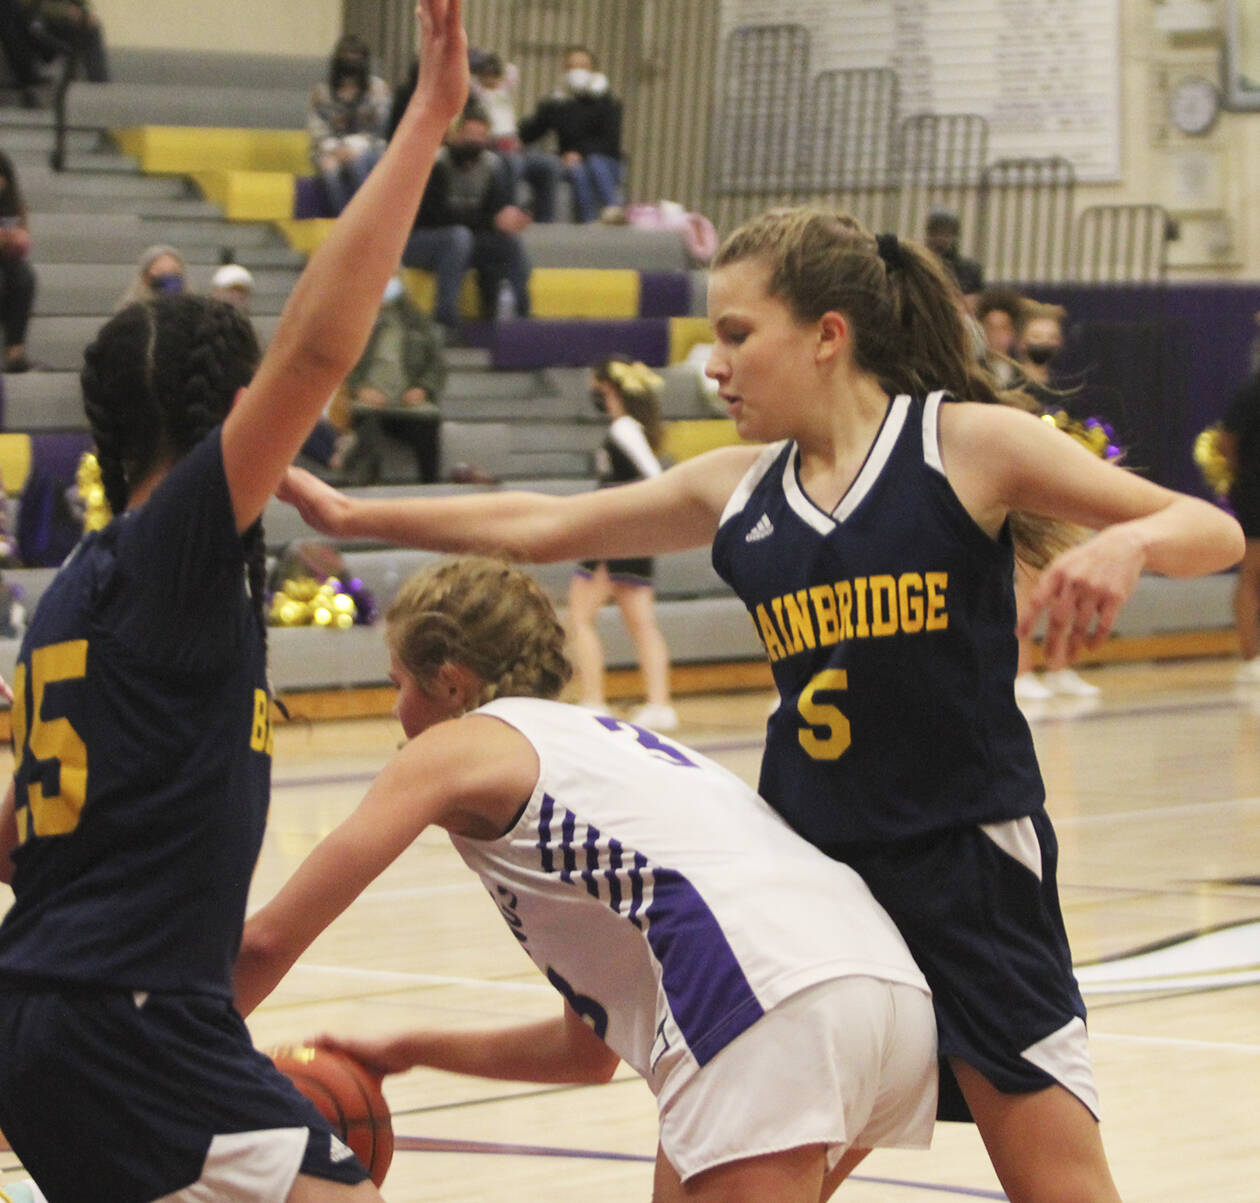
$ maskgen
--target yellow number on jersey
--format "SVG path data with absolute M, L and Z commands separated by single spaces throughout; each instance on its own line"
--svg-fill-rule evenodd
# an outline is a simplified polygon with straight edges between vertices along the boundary
M 59 786 L 56 792 L 46 796 L 42 785 L 32 778 L 28 783 L 28 805 L 17 813 L 19 840 L 23 842 L 32 834 L 42 836 L 67 834 L 77 827 L 86 796 L 87 774 L 87 748 L 68 718 L 45 718 L 43 711 L 44 693 L 48 684 L 84 677 L 86 670 L 87 640 L 75 640 L 37 648 L 32 652 L 30 670 L 33 699 L 30 731 L 26 730 L 26 665 L 18 664 L 14 682 L 13 723 L 14 742 L 20 757 L 41 761 L 56 761 L 59 765 Z
M 798 711 L 809 728 L 798 731 L 798 739 L 805 752 L 813 759 L 836 760 L 849 748 L 851 741 L 850 723 L 846 716 L 834 705 L 817 702 L 815 696 L 823 692 L 839 692 L 847 689 L 847 671 L 840 669 L 827 669 L 816 675 L 802 691 L 798 704 Z M 819 734 L 819 729 L 825 730 L 825 734 Z

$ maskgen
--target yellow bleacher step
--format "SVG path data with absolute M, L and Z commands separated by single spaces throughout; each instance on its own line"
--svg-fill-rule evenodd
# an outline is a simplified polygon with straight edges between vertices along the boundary
M 309 156 L 310 140 L 306 131 L 167 126 L 137 126 L 114 131 L 114 137 L 123 151 L 137 159 L 143 171 L 153 174 L 196 174 L 209 171 L 249 171 L 309 174 L 311 167 Z
M 734 422 L 725 418 L 670 421 L 666 427 L 662 450 L 676 462 L 687 459 L 716 448 L 744 442 L 738 434 Z
M 0 484 L 9 496 L 16 496 L 20 494 L 29 474 L 32 456 L 32 444 L 29 434 L 9 432 L 0 434 Z

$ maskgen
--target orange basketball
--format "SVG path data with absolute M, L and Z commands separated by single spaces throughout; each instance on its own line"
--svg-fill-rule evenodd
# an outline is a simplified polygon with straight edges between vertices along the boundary
M 394 1149 L 394 1138 L 391 1115 L 377 1078 L 359 1062 L 342 1052 L 311 1046 L 292 1046 L 272 1050 L 271 1055 L 276 1066 L 289 1077 L 300 1092 L 311 1101 L 368 1170 L 375 1185 L 380 1186 L 390 1166 Z

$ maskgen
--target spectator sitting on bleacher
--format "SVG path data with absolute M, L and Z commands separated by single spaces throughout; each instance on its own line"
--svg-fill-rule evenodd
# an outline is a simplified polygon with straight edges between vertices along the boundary
M 26 108 L 38 108 L 42 105 L 36 87 L 45 81 L 40 71 L 37 59 L 37 50 L 32 37 L 28 14 L 20 0 L 0 0 L 0 44 L 18 89 L 20 104 Z
M 25 352 L 25 340 L 36 289 L 36 276 L 28 258 L 31 241 L 27 226 L 27 213 L 14 166 L 10 158 L 0 150 L 0 324 L 3 328 L 5 351 L 3 366 L 4 373 L 26 372 L 31 366 Z
M 540 102 L 534 114 L 520 122 L 519 131 L 523 143 L 533 143 L 553 132 L 564 171 L 573 191 L 575 214 L 578 222 L 590 222 L 620 210 L 623 167 L 621 149 L 622 105 L 610 92 L 607 77 L 595 69 L 594 55 L 584 46 L 571 46 L 565 53 L 563 79 L 555 91 Z
M 330 60 L 329 81 L 318 83 L 311 93 L 308 117 L 312 161 L 319 174 L 329 208 L 334 215 L 340 213 L 383 153 L 390 116 L 391 92 L 384 80 L 370 72 L 370 50 L 356 35 L 345 35 L 337 42 Z
M 102 24 L 100 18 L 93 10 L 90 0 L 33 0 L 33 25 L 56 43 L 60 43 L 73 50 L 89 82 L 109 82 L 109 71 Z
M 458 321 L 458 298 L 466 270 L 476 270 L 481 318 L 495 320 L 501 285 L 506 284 L 510 290 L 516 317 L 527 317 L 530 311 L 529 287 L 530 265 L 520 234 L 531 222 L 530 215 L 514 203 L 511 174 L 503 160 L 489 148 L 490 128 L 488 116 L 476 101 L 470 101 L 452 129 L 434 164 L 402 261 L 405 266 L 428 270 L 436 275 L 435 319 L 447 330 L 449 342 Z
M 470 55 L 472 74 L 469 92 L 484 108 L 490 120 L 491 147 L 508 163 L 518 189 L 523 182 L 529 190 L 533 218 L 539 222 L 552 222 L 555 218 L 556 193 L 561 171 L 560 163 L 556 156 L 543 151 L 523 147 L 519 133 L 515 94 L 520 81 L 516 64 L 504 64 L 499 56 L 491 52 L 476 52 Z
M 929 213 L 925 228 L 925 244 L 933 251 L 955 280 L 967 306 L 967 311 L 973 314 L 984 287 L 983 269 L 978 261 L 962 256 L 959 245 L 961 226 L 957 213 L 944 209 L 934 209 Z
M 135 302 L 150 300 L 161 295 L 173 295 L 186 291 L 186 266 L 182 255 L 174 248 L 165 244 L 156 244 L 144 249 L 139 258 L 135 275 L 131 283 L 116 303 L 115 313 Z
M 242 265 L 234 263 L 226 263 L 216 269 L 211 281 L 211 296 L 215 299 L 224 301 L 247 315 L 250 313 L 255 284 L 252 274 Z
M 419 481 L 430 484 L 437 479 L 439 418 L 437 403 L 447 375 L 441 333 L 437 324 L 414 305 L 397 275 L 387 285 L 379 312 L 363 354 L 346 379 L 354 441 L 343 453 L 341 464 L 347 484 L 361 485 L 376 483 L 381 477 L 385 439 L 392 438 L 409 445 L 415 456 Z

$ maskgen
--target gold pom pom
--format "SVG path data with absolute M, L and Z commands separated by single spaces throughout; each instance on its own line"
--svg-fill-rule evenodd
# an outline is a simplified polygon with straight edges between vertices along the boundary
M 1234 473 L 1229 461 L 1223 452 L 1220 439 L 1224 432 L 1219 423 L 1206 428 L 1196 437 L 1193 447 L 1193 457 L 1205 483 L 1219 497 L 1227 496 L 1233 485 Z
M 106 526 L 112 518 L 112 513 L 106 499 L 99 462 L 93 453 L 85 452 L 80 459 L 76 471 L 76 486 L 85 508 L 83 520 L 84 531 L 99 530 Z

